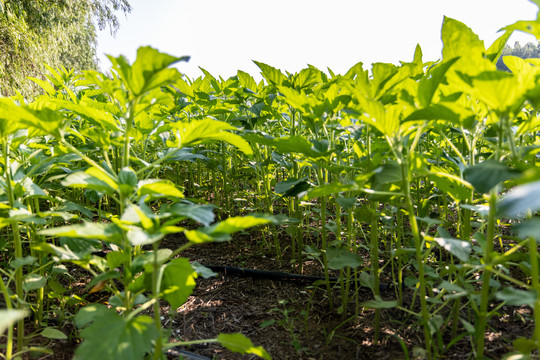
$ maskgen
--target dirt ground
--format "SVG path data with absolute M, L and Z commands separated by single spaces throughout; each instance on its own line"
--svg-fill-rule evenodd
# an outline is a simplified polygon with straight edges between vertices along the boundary
M 359 308 L 359 316 L 354 316 L 356 303 L 352 302 L 343 314 L 338 314 L 337 310 L 330 311 L 326 290 L 309 282 L 283 281 L 238 276 L 220 273 L 214 277 L 206 279 L 199 277 L 196 288 L 185 304 L 171 314 L 165 301 L 162 308 L 164 328 L 170 330 L 170 341 L 188 341 L 214 338 L 220 333 L 241 333 L 249 337 L 256 346 L 263 346 L 274 360 L 301 359 L 309 360 L 316 359 L 423 359 L 421 350 L 423 339 L 422 331 L 413 317 L 401 310 L 389 309 L 381 311 L 381 334 L 376 344 L 374 340 L 374 310 Z M 271 253 L 260 250 L 257 240 L 246 234 L 239 236 L 229 243 L 213 243 L 194 246 L 180 255 L 202 264 L 235 266 L 263 270 L 275 270 L 293 273 L 299 272 L 286 257 L 281 266 Z M 491 359 L 500 359 L 512 350 L 512 341 L 518 337 L 531 337 L 533 330 L 532 312 L 529 308 L 503 307 L 491 320 L 486 340 L 486 356 Z M 173 349 L 166 355 L 170 359 L 181 359 L 179 350 L 190 352 L 182 354 L 186 360 L 217 360 L 256 359 L 251 355 L 241 355 L 233 353 L 213 342 L 179 349 Z M 53 341 L 35 336 L 32 341 L 33 345 L 48 347 L 53 353 L 24 357 L 28 359 L 71 359 L 79 341 L 75 336 L 67 340 Z M 442 359 L 473 359 L 471 339 L 465 336 L 437 356 Z M 304 262 L 303 275 L 322 276 L 322 270 L 316 261 Z M 181 237 L 167 237 L 160 246 L 175 249 L 186 241 Z M 109 294 L 104 291 L 85 298 L 91 301 L 106 302 Z M 359 289 L 359 302 L 374 299 L 371 291 L 367 289 Z M 395 299 L 395 290 L 389 289 L 380 294 L 385 301 Z M 404 292 L 404 304 L 410 305 L 414 290 L 406 288 Z M 340 289 L 334 289 L 334 303 L 340 305 Z M 74 333 L 73 324 L 65 323 L 64 334 Z M 443 344 L 449 344 L 452 339 L 444 337 Z M 286 246 L 287 239 L 283 239 L 282 249 Z M 84 291 L 84 280 L 79 288 Z
M 353 316 L 355 304 L 350 305 L 345 316 L 330 310 L 325 290 L 309 283 L 248 278 L 219 274 L 215 277 L 207 279 L 199 278 L 194 293 L 180 309 L 165 320 L 165 326 L 171 330 L 174 340 L 191 340 L 212 338 L 221 333 L 240 332 L 251 338 L 254 344 L 263 346 L 274 359 L 422 359 L 422 353 L 418 351 L 423 342 L 422 329 L 414 325 L 414 320 L 399 310 L 391 309 L 381 311 L 381 333 L 378 343 L 374 343 L 374 310 L 368 309 L 360 310 L 360 316 Z M 296 272 L 286 259 L 281 267 L 270 253 L 265 255 L 249 236 L 242 236 L 229 243 L 217 243 L 194 246 L 181 255 L 202 264 L 238 266 L 247 268 Z M 504 307 L 502 316 L 495 316 L 491 322 L 486 342 L 486 357 L 498 359 L 512 350 L 512 341 L 519 336 L 530 337 L 533 330 L 531 311 L 527 308 Z M 216 344 L 206 344 L 184 349 L 211 359 L 250 359 L 256 357 L 232 353 Z M 463 337 L 438 357 L 448 359 L 473 359 L 470 338 Z M 306 262 L 304 266 L 304 275 L 322 275 L 322 269 L 314 262 Z M 360 289 L 360 301 L 371 300 L 373 296 L 370 290 Z M 384 300 L 395 299 L 394 289 L 380 293 Z M 180 239 L 170 238 L 162 245 L 175 248 Z M 405 288 L 404 299 L 412 298 L 413 290 Z M 335 290 L 335 302 L 339 303 L 339 291 Z M 445 344 L 449 343 L 451 339 L 444 339 Z

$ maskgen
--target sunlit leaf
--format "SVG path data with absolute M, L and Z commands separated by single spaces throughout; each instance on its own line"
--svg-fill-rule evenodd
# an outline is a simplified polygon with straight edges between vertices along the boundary
M 195 280 L 198 275 L 186 258 L 178 258 L 172 260 L 166 264 L 163 273 L 161 292 L 163 293 L 163 298 L 168 301 L 171 306 L 174 310 L 178 309 L 187 299 L 191 294 L 196 284 Z
M 234 334 L 219 334 L 217 338 L 218 341 L 221 345 L 234 352 L 242 354 L 252 354 L 265 359 L 271 360 L 271 356 L 267 353 L 265 349 L 260 346 L 255 347 L 251 340 L 240 333 Z
M 29 315 L 27 310 L 10 309 L 0 309 L 0 334 L 2 334 L 6 329 L 25 317 Z
M 540 181 L 529 183 L 515 187 L 505 196 L 498 201 L 497 206 L 497 212 L 499 216 L 503 216 L 511 218 L 518 218 L 525 217 L 529 212 L 533 213 L 540 210 Z

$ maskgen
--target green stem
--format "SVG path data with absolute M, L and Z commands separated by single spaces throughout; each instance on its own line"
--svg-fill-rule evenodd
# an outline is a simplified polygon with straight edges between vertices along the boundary
M 158 360 L 161 359 L 162 355 L 163 338 L 161 321 L 160 316 L 160 306 L 159 302 L 161 283 L 161 265 L 158 259 L 158 242 L 153 243 L 153 272 L 152 276 L 153 290 L 153 296 L 155 300 L 154 305 L 154 320 L 156 328 L 158 334 L 155 342 L 154 353 L 154 360 Z
M 15 203 L 14 191 L 12 185 L 12 180 L 10 168 L 9 153 L 9 142 L 5 137 L 3 140 L 4 158 L 6 189 L 8 198 L 9 206 L 14 209 Z M 18 267 L 15 271 L 15 284 L 18 303 L 18 308 L 22 310 L 24 293 L 23 288 L 23 276 L 22 267 Z M 15 258 L 23 258 L 22 241 L 20 235 L 19 225 L 18 222 L 14 222 L 11 227 L 12 227 L 15 254 Z M 17 350 L 21 351 L 24 344 L 24 319 L 20 319 L 17 324 Z
M 425 346 L 428 359 L 431 359 L 431 335 L 429 327 L 430 318 L 426 298 L 426 286 L 423 259 L 423 243 L 421 239 L 419 230 L 415 215 L 414 205 L 413 205 L 410 192 L 410 176 L 408 170 L 408 166 L 405 161 L 401 161 L 401 168 L 403 184 L 403 190 L 405 194 L 405 200 L 409 218 L 412 235 L 414 240 L 416 260 L 418 268 L 419 286 L 419 295 L 421 307 L 421 314 L 423 325 Z
M 328 247 L 327 243 L 326 222 L 326 211 L 327 201 L 326 196 L 321 196 L 321 207 L 320 211 L 321 217 L 321 236 L 323 255 L 322 257 L 323 261 L 324 273 L 328 299 L 329 299 L 329 305 L 331 312 L 333 309 L 333 301 L 330 283 L 329 278 L 328 259 L 327 261 L 326 251 Z M 325 184 L 325 179 L 323 169 L 319 165 L 318 169 L 319 185 Z
M 484 251 L 484 256 L 483 260 L 485 268 L 482 277 L 481 295 L 480 306 L 478 314 L 478 322 L 476 325 L 476 341 L 477 359 L 483 359 L 485 339 L 484 333 L 487 324 L 490 287 L 491 272 L 488 270 L 492 267 L 491 260 L 491 254 L 493 250 L 496 218 L 496 206 L 497 194 L 496 189 L 492 189 L 489 198 L 489 210 L 486 241 L 486 245 Z
M 539 273 L 538 268 L 538 251 L 537 244 L 534 238 L 529 238 L 529 248 L 531 271 L 531 285 L 532 289 L 538 293 L 540 289 Z M 540 299 L 537 298 L 534 304 L 534 313 L 535 325 L 534 336 L 537 348 L 540 350 Z
M 378 252 L 379 234 L 378 229 L 379 223 L 378 206 L 378 202 L 374 202 L 372 205 L 371 222 L 370 244 L 371 250 L 371 270 L 373 278 L 373 291 L 376 298 L 380 297 L 379 276 L 379 250 Z M 373 344 L 377 346 L 380 333 L 380 310 L 376 308 L 375 313 L 374 336 Z
M 138 98 L 134 98 L 129 104 L 129 115 L 127 120 L 125 132 L 124 137 L 125 135 L 123 150 L 123 156 L 122 167 L 129 167 L 130 147 L 130 134 L 133 122 L 134 122 L 135 114 L 136 107 L 138 102 Z

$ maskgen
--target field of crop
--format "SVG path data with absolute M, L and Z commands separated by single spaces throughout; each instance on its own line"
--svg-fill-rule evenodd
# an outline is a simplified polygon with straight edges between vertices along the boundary
M 149 47 L 140 48 L 132 65 L 123 57 L 109 57 L 114 67 L 109 75 L 90 70 L 80 75 L 65 69 L 51 69 L 47 80 L 33 79 L 44 91 L 32 101 L 21 96 L 0 99 L 0 305 L 0 356 L 5 359 L 41 358 L 120 359 L 191 358 L 185 349 L 212 358 L 339 359 L 537 358 L 540 347 L 540 285 L 537 241 L 540 237 L 540 170 L 537 165 L 540 148 L 540 59 L 503 58 L 511 73 L 497 71 L 495 64 L 513 29 L 540 34 L 538 21 L 514 23 L 489 49 L 465 24 L 446 17 L 442 27 L 443 59 L 426 63 L 418 46 L 412 62 L 374 64 L 369 72 L 360 62 L 342 76 L 310 67 L 292 75 L 256 61 L 264 80 L 259 82 L 243 71 L 226 80 L 208 74 L 190 81 L 172 66 L 188 59 L 169 56 Z

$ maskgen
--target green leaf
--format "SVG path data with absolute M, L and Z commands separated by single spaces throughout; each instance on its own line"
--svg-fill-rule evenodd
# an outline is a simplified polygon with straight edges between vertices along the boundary
M 2 334 L 6 329 L 25 317 L 29 315 L 27 310 L 8 309 L 9 310 L 1 309 L 0 312 L 0 334 Z
M 170 197 L 175 198 L 183 198 L 184 196 L 182 192 L 176 187 L 172 181 L 168 180 L 140 180 L 138 187 L 138 195 L 141 197 L 145 195 L 150 195 L 150 198 Z
M 41 230 L 42 231 L 37 232 L 41 235 L 59 237 L 69 237 L 85 239 L 96 239 L 109 242 L 116 242 L 121 241 L 122 233 L 119 227 L 113 224 L 86 222 L 79 225 L 70 225 Z
M 315 198 L 322 197 L 337 194 L 343 192 L 354 191 L 359 189 L 359 186 L 355 183 L 348 184 L 336 183 L 332 183 L 326 185 L 318 186 L 310 188 L 306 196 L 308 201 Z M 340 206 L 347 207 L 344 205 L 350 206 L 347 202 L 344 198 L 337 198 L 338 204 L 341 200 Z M 356 201 L 356 198 L 353 200 Z
M 525 100 L 525 93 L 534 85 L 533 82 L 527 83 L 522 82 L 516 75 L 498 71 L 488 71 L 480 74 L 473 79 L 473 87 L 475 96 L 492 109 L 501 113 L 507 112 L 515 109 L 519 111 L 521 106 Z
M 79 327 L 90 323 L 90 325 L 81 331 L 81 335 L 84 340 L 81 345 L 77 348 L 74 359 L 87 360 L 101 360 L 105 359 L 126 360 L 135 360 L 144 359 L 145 355 L 153 350 L 152 344 L 158 335 L 154 322 L 150 317 L 144 315 L 132 318 L 125 318 L 121 316 L 114 310 L 99 304 L 100 305 L 90 305 L 80 310 L 76 317 L 76 322 Z
M 164 266 L 161 291 L 165 300 L 168 301 L 172 308 L 175 310 L 185 303 L 187 299 L 191 294 L 196 284 L 197 273 L 186 258 L 177 258 L 172 260 Z
M 47 277 L 36 274 L 32 274 L 25 276 L 25 277 L 23 281 L 23 289 L 26 291 L 36 290 L 45 287 L 47 283 Z
M 216 276 L 217 276 L 217 273 L 213 272 L 210 268 L 208 268 L 201 264 L 195 261 L 191 263 L 192 267 L 197 273 L 199 275 L 206 279 Z
M 417 98 L 419 102 L 422 107 L 426 107 L 430 105 L 432 101 L 434 95 L 436 91 L 439 86 L 443 81 L 446 73 L 451 66 L 459 59 L 456 57 L 442 62 L 431 68 L 425 76 L 421 78 L 418 87 L 418 94 Z
M 297 196 L 301 197 L 311 186 L 305 179 L 300 179 L 290 178 L 280 182 L 276 184 L 275 188 L 275 192 L 279 194 L 283 194 L 284 197 L 293 197 Z
M 443 20 L 443 24 L 441 34 L 443 45 L 443 60 L 445 61 L 459 57 L 468 57 L 472 54 L 480 55 L 485 51 L 484 43 L 479 38 L 471 29 L 461 22 L 445 16 Z
M 209 229 L 204 231 L 211 235 L 218 234 L 231 234 L 255 226 L 267 224 L 272 222 L 272 219 L 270 217 L 254 216 L 240 216 L 238 217 L 230 217 L 225 220 L 218 223 L 208 228 Z
M 470 242 L 459 240 L 460 239 L 448 238 L 437 237 L 432 240 L 435 240 L 439 245 L 465 263 L 469 259 L 472 249 Z
M 497 202 L 497 211 L 498 215 L 510 218 L 521 218 L 526 216 L 530 212 L 534 213 L 540 209 L 540 181 L 536 181 L 528 184 L 518 186 L 514 188 L 505 196 Z
M 130 88 L 134 95 L 140 95 L 155 88 L 169 84 L 180 78 L 181 76 L 177 69 L 173 68 L 168 69 L 169 66 L 181 61 L 188 61 L 190 57 L 175 57 L 161 52 L 151 47 L 140 47 L 137 51 L 137 56 L 135 61 L 131 67 L 127 63 L 123 57 L 113 58 L 109 57 L 113 63 L 113 66 L 118 73 L 122 75 L 121 79 L 126 82 L 127 86 Z
M 209 205 L 187 204 L 183 203 L 179 203 L 169 207 L 161 208 L 160 212 L 164 214 L 169 214 L 176 216 L 180 216 L 189 218 L 198 222 L 205 226 L 209 226 L 215 219 L 215 215 L 213 211 L 214 207 L 215 206 Z
M 361 257 L 357 254 L 353 253 L 348 250 L 344 248 L 329 248 L 327 251 L 328 267 L 332 269 L 339 270 L 348 267 L 355 268 L 362 265 L 364 263 Z
M 251 340 L 240 333 L 234 334 L 219 334 L 217 338 L 218 342 L 223 346 L 228 349 L 234 352 L 242 354 L 252 354 L 265 359 L 271 360 L 271 356 L 260 346 L 255 347 Z
M 63 340 L 67 339 L 67 336 L 61 331 L 57 329 L 50 327 L 45 327 L 40 333 L 40 335 L 46 338 L 58 340 Z
M 510 287 L 505 287 L 503 290 L 499 291 L 495 294 L 495 297 L 500 300 L 506 302 L 507 305 L 519 306 L 523 305 L 527 305 L 533 308 L 537 297 L 535 292 L 531 291 L 527 291 Z
M 429 179 L 434 183 L 436 187 L 456 201 L 464 201 L 469 198 L 470 198 L 473 187 L 470 183 L 454 175 L 448 173 L 442 169 L 434 166 L 432 166 L 428 175 Z
M 171 124 L 178 130 L 177 135 L 179 139 L 178 147 L 184 147 L 210 141 L 224 141 L 236 147 L 246 155 L 251 156 L 253 152 L 249 143 L 240 136 L 226 131 L 229 130 L 238 130 L 237 128 L 227 123 L 211 119 L 205 119 L 203 120 L 197 120 L 187 123 L 179 122 Z
M 520 174 L 518 171 L 511 169 L 505 165 L 497 161 L 491 160 L 487 160 L 483 162 L 468 168 L 463 172 L 464 178 L 466 181 L 473 185 L 476 190 L 481 193 L 488 193 L 495 186 L 500 183 L 516 177 Z
M 252 61 L 261 69 L 263 77 L 266 79 L 268 83 L 272 85 L 279 86 L 283 84 L 283 83 L 287 81 L 287 77 L 279 70 L 273 67 L 263 63 L 255 61 Z
M 254 134 L 245 134 L 243 137 L 249 141 L 258 143 L 262 145 L 272 146 L 276 148 L 279 153 L 283 154 L 296 153 L 300 153 L 314 159 L 324 157 L 332 153 L 332 151 L 321 151 L 314 146 L 314 144 L 303 137 L 297 136 L 274 138 L 269 138 Z
M 10 266 L 15 269 L 19 268 L 19 267 L 31 265 L 35 264 L 37 258 L 29 255 L 23 258 L 17 258 L 13 259 L 10 263 Z
M 516 231 L 518 235 L 521 239 L 532 238 L 539 242 L 540 238 L 540 218 L 533 218 L 525 220 L 521 223 L 516 224 L 511 227 Z
M 375 299 L 366 301 L 361 303 L 361 306 L 374 309 L 380 309 L 393 308 L 398 306 L 398 301 L 392 300 L 394 301 L 386 301 L 382 300 L 379 296 L 375 296 Z
M 98 169 L 94 168 L 90 168 L 84 172 L 81 171 L 73 173 L 67 176 L 61 183 L 64 186 L 69 187 L 90 189 L 105 193 L 110 194 L 114 193 L 118 187 L 115 181 L 105 174 Z

